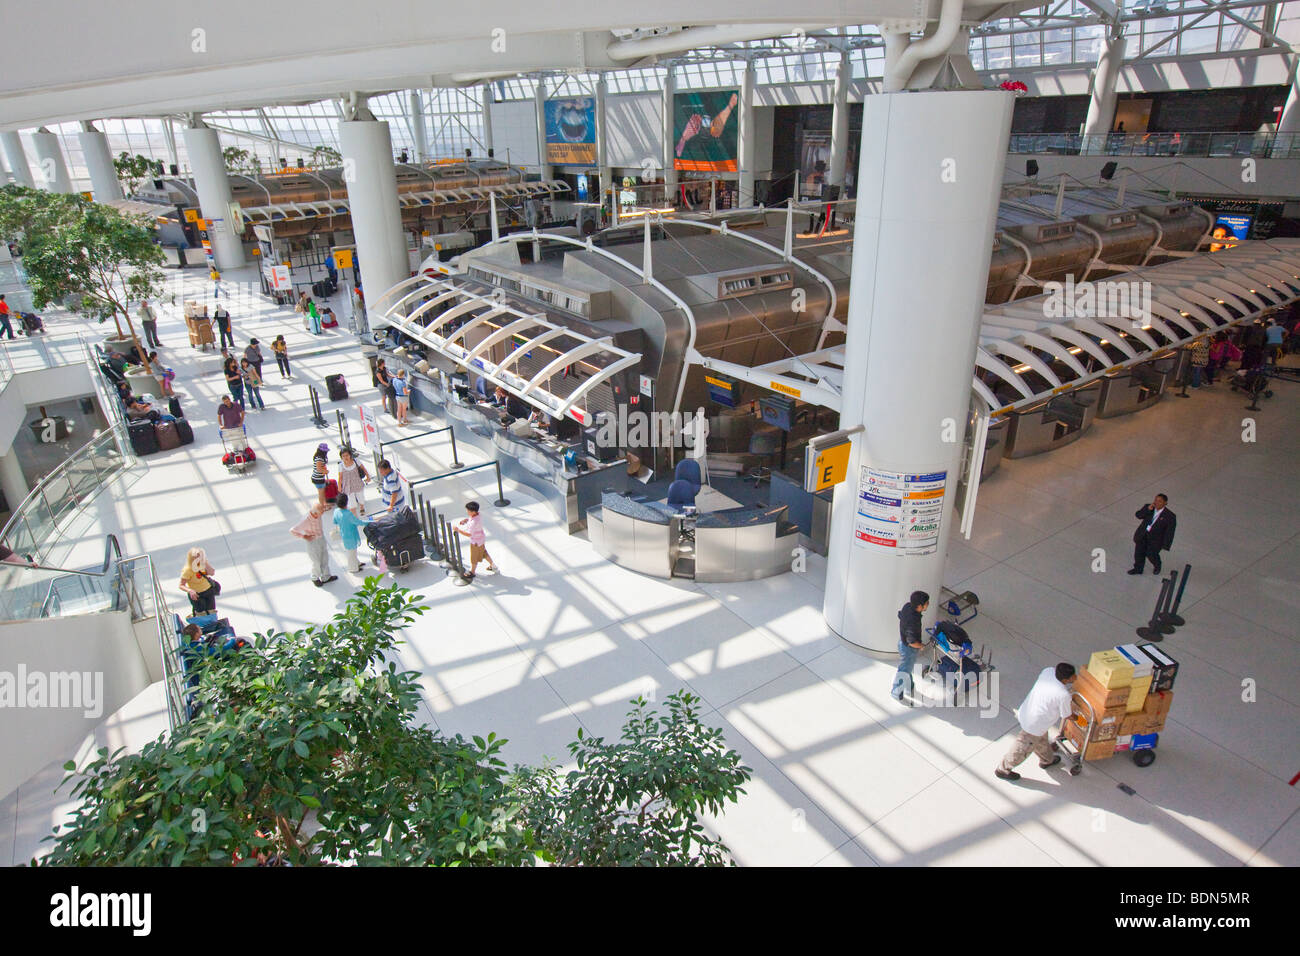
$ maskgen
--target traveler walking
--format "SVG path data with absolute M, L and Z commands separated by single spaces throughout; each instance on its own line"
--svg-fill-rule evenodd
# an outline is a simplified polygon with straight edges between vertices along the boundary
M 249 344 L 244 351 L 244 357 L 256 370 L 259 380 L 264 378 L 263 368 L 264 357 L 260 348 L 260 341 L 255 338 L 250 340 Z
M 1071 686 L 1076 678 L 1076 671 L 1073 665 L 1061 661 L 1056 666 L 1043 669 L 1016 712 L 1020 728 L 1012 747 L 995 770 L 995 775 L 1003 780 L 1016 781 L 1021 777 L 1014 769 L 1033 752 L 1039 757 L 1040 767 L 1046 769 L 1059 763 L 1061 758 L 1053 752 L 1047 736 L 1050 729 L 1072 715 L 1072 697 Z
M 286 342 L 283 335 L 278 335 L 276 339 L 272 342 L 271 347 L 276 359 L 277 365 L 282 378 L 292 378 Z
M 472 501 L 465 504 L 467 516 L 457 521 L 456 531 L 469 539 L 471 566 L 469 574 L 471 578 L 475 576 L 478 565 L 482 560 L 487 560 L 487 570 L 495 573 L 499 570 L 485 547 L 486 539 L 481 517 L 479 503 Z
M 355 514 L 359 516 L 365 514 L 363 495 L 364 487 L 371 479 L 366 469 L 355 457 L 353 449 L 346 446 L 340 449 L 340 464 L 338 474 L 338 486 L 341 496 L 346 495 Z M 339 508 L 346 507 L 340 503 Z
M 235 349 L 235 342 L 231 330 L 231 321 L 229 311 L 219 305 L 214 308 L 213 317 L 217 325 L 219 334 L 219 347 L 224 348 Z
M 204 548 L 194 547 L 187 552 L 187 559 L 180 576 L 180 589 L 187 593 L 190 599 L 193 616 L 215 611 L 216 598 L 220 593 L 220 585 L 213 576 L 216 570 L 207 560 Z
M 327 443 L 321 443 L 318 447 L 313 456 L 312 470 L 310 478 L 312 485 L 317 489 L 318 503 L 322 509 L 327 506 L 326 486 L 328 479 L 328 453 L 329 447 Z
M 339 532 L 342 544 L 347 557 L 347 571 L 358 574 L 364 570 L 357 556 L 357 551 L 360 545 L 360 529 L 371 520 L 358 516 L 351 508 L 351 500 L 346 493 L 340 492 L 332 520 Z
M 257 370 L 249 360 L 243 359 L 240 364 L 241 377 L 249 397 L 249 404 L 261 410 L 265 410 L 265 405 L 260 394 L 262 380 Z
M 162 347 L 157 331 L 157 315 L 148 300 L 143 300 L 137 313 L 146 339 L 146 346 L 154 348 Z
M 312 505 L 305 517 L 291 529 L 291 533 L 305 541 L 307 552 L 311 562 L 312 581 L 318 588 L 337 580 L 337 576 L 330 573 L 328 557 L 328 551 L 321 520 L 324 509 L 323 504 L 317 503 Z
M 922 615 L 928 607 L 930 597 L 926 591 L 913 591 L 907 603 L 899 610 L 900 632 L 899 648 L 900 662 L 891 689 L 891 695 L 895 700 L 913 707 L 913 672 L 918 652 L 925 646 L 922 625 Z
M 5 295 L 0 293 L 0 338 L 6 333 L 10 339 L 16 339 L 11 323 L 11 311 L 9 306 L 5 300 Z
M 317 335 L 322 335 L 321 319 L 316 305 L 313 299 L 308 298 L 306 305 L 307 313 L 311 322 L 312 331 Z
M 214 265 L 210 271 L 210 279 L 212 279 L 214 291 L 213 290 L 214 299 L 219 297 L 222 291 L 221 284 L 222 277 L 220 273 Z
M 227 383 L 228 391 L 241 408 L 246 408 L 244 397 L 244 382 L 239 365 L 233 357 L 227 357 L 223 364 L 223 372 Z

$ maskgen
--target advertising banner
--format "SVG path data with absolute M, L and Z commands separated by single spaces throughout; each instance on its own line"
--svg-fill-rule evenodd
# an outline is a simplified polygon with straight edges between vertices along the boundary
M 946 472 L 915 474 L 899 473 L 864 467 L 861 473 L 855 522 L 855 543 L 859 546 L 872 546 L 896 549 L 896 553 L 929 554 L 936 552 L 944 508 Z
M 673 119 L 675 146 L 674 168 L 678 170 L 712 172 L 736 172 L 738 168 L 738 90 L 722 90 L 718 91 L 695 91 L 675 94 Z
M 594 96 L 548 100 L 543 104 L 546 127 L 546 163 L 557 165 L 579 165 L 594 166 L 597 160 L 596 149 L 596 121 Z

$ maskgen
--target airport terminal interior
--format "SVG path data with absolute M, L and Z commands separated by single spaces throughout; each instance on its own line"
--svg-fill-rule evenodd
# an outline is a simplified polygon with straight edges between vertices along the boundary
M 690 806 L 705 835 L 739 866 L 1300 866 L 1300 504 L 1300 2 L 883 0 L 542 9 L 511 3 L 453 12 L 380 0 L 364 19 L 339 0 L 320 0 L 312 17 L 232 0 L 202 19 L 151 1 L 129 11 L 50 0 L 13 27 L 0 89 L 0 865 L 43 859 L 92 800 L 62 781 L 100 750 L 174 754 L 224 720 L 212 673 L 345 611 L 363 586 L 407 588 L 425 604 L 386 661 L 418 684 L 410 726 L 441 738 L 498 736 L 504 763 L 580 772 L 575 739 L 621 740 L 635 699 L 663 710 L 683 691 L 746 771 L 738 793 Z M 303 862 L 298 834 L 281 819 L 258 832 L 260 863 Z M 683 778 L 711 751 L 682 744 Z M 304 809 L 307 833 L 331 825 Z

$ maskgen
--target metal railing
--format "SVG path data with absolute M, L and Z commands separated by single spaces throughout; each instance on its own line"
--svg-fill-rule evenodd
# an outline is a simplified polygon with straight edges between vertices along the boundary
M 1284 159 L 1300 159 L 1300 133 L 1196 132 L 1143 133 L 1133 132 L 1086 135 L 1061 132 L 1054 133 L 1011 134 L 1008 149 L 1009 154 L 1060 154 L 1067 155 L 1180 157 L 1205 158 L 1246 157 Z
M 469 472 L 485 468 L 494 468 L 498 487 L 498 498 L 492 503 L 497 507 L 509 506 L 510 501 L 504 497 L 500 464 L 497 460 L 455 469 L 408 483 L 413 493 L 416 487 L 444 478 L 464 475 Z

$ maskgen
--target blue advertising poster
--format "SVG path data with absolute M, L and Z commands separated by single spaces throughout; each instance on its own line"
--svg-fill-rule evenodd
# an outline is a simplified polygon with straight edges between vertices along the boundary
M 546 100 L 544 107 L 546 130 L 546 163 L 558 165 L 579 165 L 594 166 L 596 162 L 596 121 L 594 96 Z

